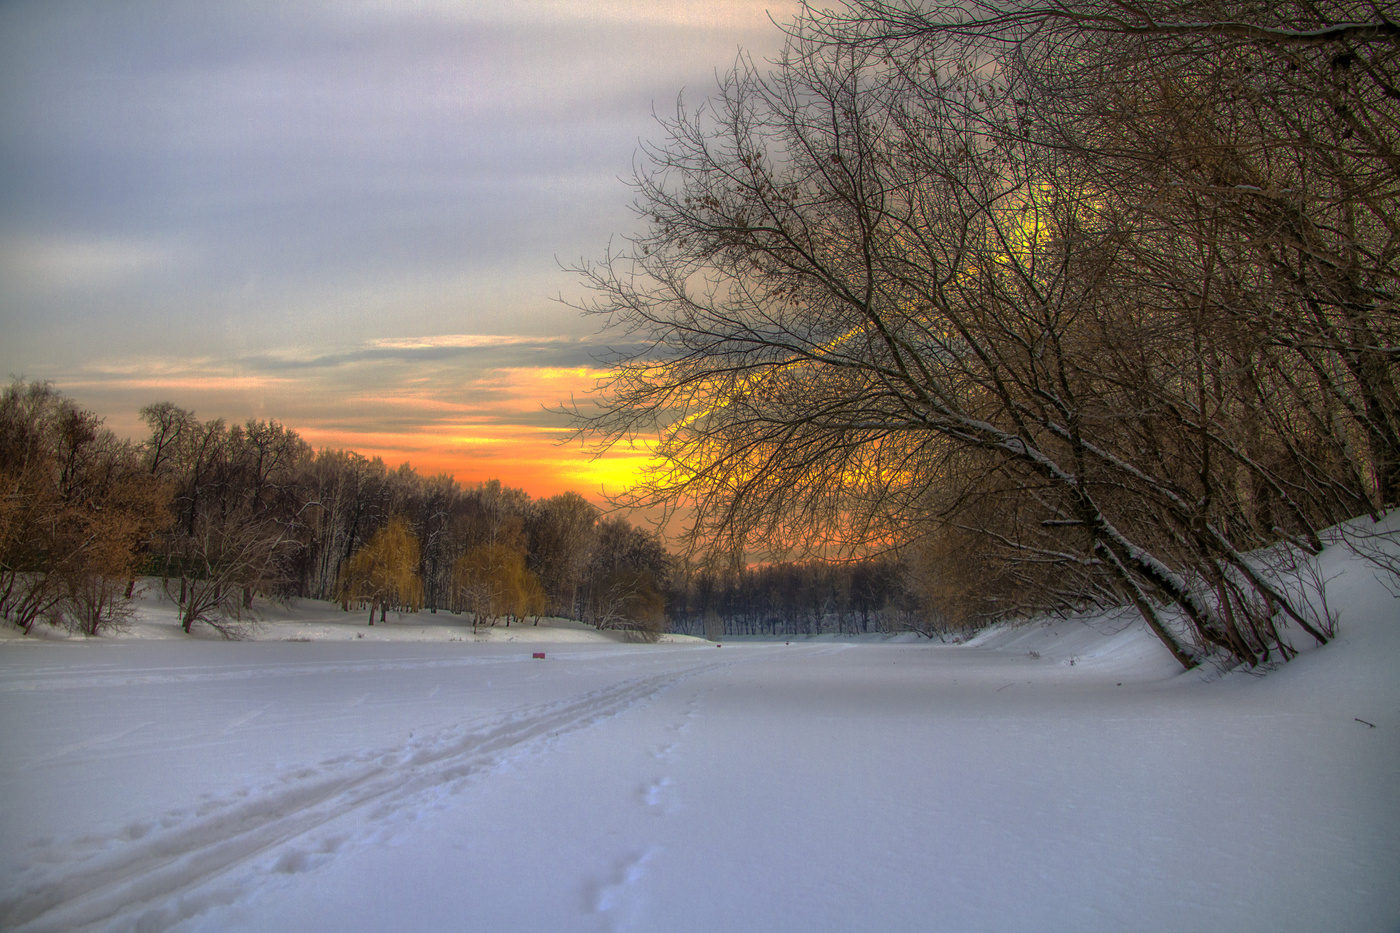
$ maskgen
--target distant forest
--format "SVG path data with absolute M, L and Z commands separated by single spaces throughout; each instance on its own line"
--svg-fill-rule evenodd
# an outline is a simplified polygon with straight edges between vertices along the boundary
M 232 637 L 257 615 L 260 600 L 320 599 L 367 614 L 367 624 L 386 621 L 388 612 L 464 613 L 476 627 L 562 616 L 648 638 L 668 628 L 706 635 L 860 632 L 914 627 L 931 635 L 901 567 L 893 559 L 716 567 L 694 566 L 669 553 L 659 535 L 601 511 L 574 491 L 539 499 L 495 481 L 466 487 L 448 475 L 428 476 L 347 450 L 314 450 L 294 431 L 270 419 L 231 425 L 163 402 L 140 411 L 150 433 L 140 442 L 119 439 L 101 420 L 47 384 L 12 382 L 0 399 L 0 614 L 27 632 L 44 622 L 95 636 L 129 621 L 138 580 L 154 577 L 178 606 L 185 631 L 201 623 Z

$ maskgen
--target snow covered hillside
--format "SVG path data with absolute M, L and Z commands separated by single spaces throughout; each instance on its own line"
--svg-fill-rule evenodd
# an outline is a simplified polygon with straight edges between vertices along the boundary
M 998 631 L 967 647 L 907 641 L 626 645 L 579 630 L 511 627 L 477 643 L 459 627 L 405 642 L 408 621 L 367 628 L 296 610 L 245 643 L 169 637 L 159 606 L 148 604 L 132 637 L 81 642 L 10 638 L 0 644 L 0 928 L 7 930 L 329 930 L 774 931 L 1397 930 L 1400 903 L 1400 606 L 1366 565 L 1334 550 L 1325 567 L 1341 637 L 1266 676 L 1183 673 L 1141 626 L 1107 619 Z

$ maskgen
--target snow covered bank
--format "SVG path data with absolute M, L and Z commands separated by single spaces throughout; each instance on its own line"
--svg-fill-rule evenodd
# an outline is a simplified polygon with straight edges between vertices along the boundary
M 392 632 L 398 624 L 335 628 L 313 643 L 146 638 L 0 644 L 0 928 L 8 930 L 644 930 L 649 931 L 1396 930 L 1400 914 L 1400 605 L 1361 562 L 1329 554 L 1329 597 L 1342 622 L 1339 639 L 1267 676 L 1180 673 L 1158 644 L 1125 619 L 997 631 L 970 646 L 906 643 L 560 644 L 535 661 L 531 644 L 440 641 L 371 644 L 339 634 Z M 331 621 L 285 618 L 276 625 L 331 626 Z
M 473 630 L 469 616 L 443 612 L 388 613 L 387 621 L 368 626 L 368 614 L 362 610 L 344 611 L 336 604 L 317 600 L 296 600 L 289 604 L 257 603 L 257 621 L 241 628 L 247 641 L 342 641 L 353 640 L 382 642 L 563 643 L 617 644 L 630 642 L 624 632 L 596 630 L 593 626 L 569 619 L 546 618 L 507 625 L 504 621 Z M 135 619 L 120 632 L 104 637 L 103 641 L 225 639 L 209 627 L 197 623 L 190 634 L 183 633 L 174 603 L 162 593 L 158 580 L 146 580 L 137 592 Z M 47 640 L 84 641 L 83 637 L 40 624 L 31 635 Z M 661 637 L 661 643 L 704 643 L 703 639 L 669 633 Z M 15 627 L 0 623 L 0 641 L 23 637 Z

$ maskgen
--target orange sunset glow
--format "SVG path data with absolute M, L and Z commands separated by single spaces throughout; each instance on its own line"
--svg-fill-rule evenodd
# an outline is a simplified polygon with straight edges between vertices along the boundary
M 350 449 L 369 457 L 379 457 L 391 466 L 407 462 L 423 475 L 449 474 L 467 486 L 497 478 L 509 486 L 522 489 L 536 499 L 574 490 L 598 502 L 604 495 L 619 493 L 634 484 L 650 459 L 644 451 L 611 451 L 598 458 L 577 440 L 568 441 L 572 432 L 566 429 L 541 429 L 523 425 L 502 424 L 461 429 L 470 433 L 453 434 L 451 430 L 402 434 L 360 432 L 347 434 L 311 429 L 297 432 L 315 448 Z
M 343 449 L 382 459 L 391 469 L 406 462 L 423 475 L 447 474 L 468 485 L 495 479 L 540 498 L 574 490 L 599 503 L 633 485 L 649 462 L 649 444 L 622 445 L 599 456 L 576 432 L 562 408 L 574 402 L 584 406 L 604 371 L 593 366 L 550 367 L 470 365 L 455 362 L 424 367 L 396 360 L 294 369 L 280 374 L 235 371 L 235 367 L 203 360 L 195 368 L 151 359 L 144 365 L 73 374 L 56 386 L 96 410 L 117 433 L 139 440 L 146 429 L 137 416 L 142 406 L 168 400 L 205 418 L 221 417 L 235 424 L 252 418 L 281 421 L 316 449 Z M 441 346 L 442 340 L 412 342 Z

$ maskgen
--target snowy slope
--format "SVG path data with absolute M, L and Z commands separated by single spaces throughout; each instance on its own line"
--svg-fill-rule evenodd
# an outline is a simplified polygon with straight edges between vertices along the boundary
M 305 643 L 135 638 L 89 642 L 7 641 L 0 645 L 0 928 L 8 930 L 872 930 L 1378 930 L 1400 929 L 1400 602 L 1341 549 L 1325 555 L 1331 602 L 1341 617 L 1341 638 L 1267 676 L 1182 674 L 1137 624 L 1109 619 L 996 631 L 971 646 L 853 642 L 632 645 L 609 642 L 533 644 L 432 641 L 381 643 L 338 636 Z

